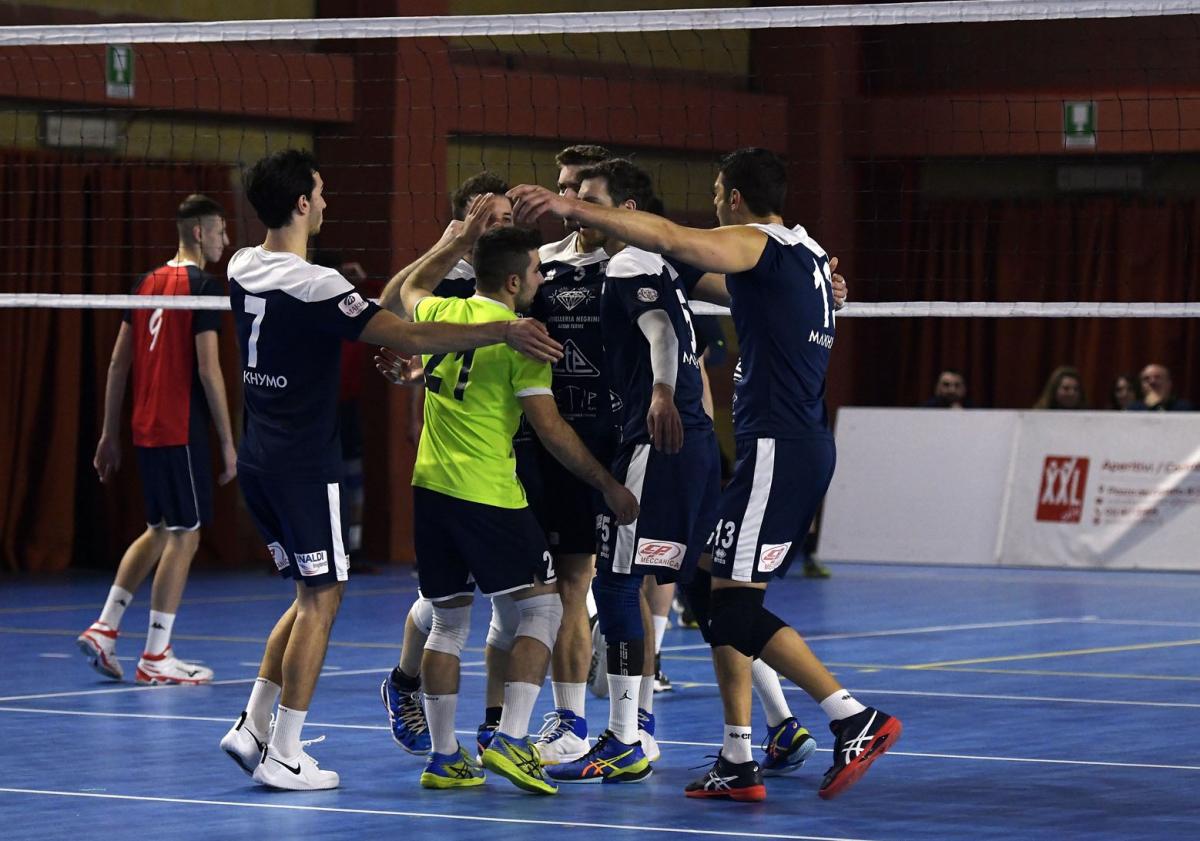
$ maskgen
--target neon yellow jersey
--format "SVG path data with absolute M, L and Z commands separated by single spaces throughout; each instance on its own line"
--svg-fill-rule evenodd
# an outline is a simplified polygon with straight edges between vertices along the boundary
M 551 366 L 528 358 L 502 343 L 464 352 L 422 356 L 426 377 L 424 421 L 411 484 L 457 498 L 507 509 L 526 508 L 525 490 L 517 478 L 512 441 L 523 411 L 518 398 L 538 394 L 551 395 Z M 419 301 L 413 312 L 413 321 L 470 324 L 516 319 L 515 314 L 500 302 L 478 295 L 468 299 L 427 297 Z

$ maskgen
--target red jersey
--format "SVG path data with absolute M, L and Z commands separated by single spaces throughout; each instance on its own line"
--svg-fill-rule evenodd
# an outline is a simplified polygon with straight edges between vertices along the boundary
M 219 329 L 220 313 L 216 311 L 137 309 L 125 313 L 124 320 L 131 326 L 133 337 L 133 441 L 135 446 L 154 447 L 187 445 L 198 421 L 202 430 L 207 416 L 207 405 L 199 379 L 194 336 L 202 332 Z M 172 261 L 140 278 L 133 290 L 134 295 L 221 295 L 222 291 L 216 279 L 191 262 Z

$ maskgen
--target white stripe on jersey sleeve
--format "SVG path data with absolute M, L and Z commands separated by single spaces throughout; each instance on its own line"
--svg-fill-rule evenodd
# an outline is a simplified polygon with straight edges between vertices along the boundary
M 294 254 L 268 251 L 260 246 L 240 249 L 229 262 L 226 275 L 239 283 L 246 292 L 253 294 L 279 291 L 305 303 L 324 301 L 343 296 L 355 291 L 354 286 L 335 269 L 314 265 Z
M 792 246 L 801 244 L 819 256 L 826 256 L 826 251 L 814 240 L 810 237 L 802 226 L 798 225 L 790 229 L 781 224 L 750 223 L 746 226 L 758 229 L 782 244 Z
M 632 246 L 628 246 L 611 258 L 607 267 L 607 276 L 611 278 L 627 278 L 643 276 L 659 277 L 667 265 L 666 261 L 659 255 Z

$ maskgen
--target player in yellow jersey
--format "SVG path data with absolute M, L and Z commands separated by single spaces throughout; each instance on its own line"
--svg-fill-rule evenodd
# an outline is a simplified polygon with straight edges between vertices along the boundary
M 528 724 L 555 641 L 562 613 L 551 555 L 516 474 L 511 440 L 523 412 L 547 449 L 573 473 L 602 493 L 621 523 L 633 522 L 639 511 L 635 497 L 599 464 L 559 414 L 550 389 L 551 371 L 547 364 L 529 363 L 503 346 L 495 345 L 469 352 L 422 356 L 427 391 L 424 424 L 413 474 L 415 548 L 420 559 L 419 581 L 422 594 L 433 602 L 433 623 L 422 662 L 426 712 L 433 747 L 420 782 L 431 789 L 481 785 L 484 771 L 457 742 L 454 730 L 461 652 L 467 637 L 474 589 L 492 598 L 496 617 L 488 642 L 509 650 L 503 710 L 499 728 L 482 755 L 482 764 L 530 792 L 553 795 L 558 786 L 545 775 L 528 735 Z M 472 324 L 516 318 L 515 311 L 528 306 L 541 281 L 536 250 L 541 242 L 536 232 L 507 225 L 484 232 L 494 195 L 477 196 L 463 223 L 402 282 L 392 279 L 380 300 L 389 309 L 399 302 L 415 321 Z M 431 292 L 457 260 L 472 248 L 478 293 L 469 299 L 438 298 Z

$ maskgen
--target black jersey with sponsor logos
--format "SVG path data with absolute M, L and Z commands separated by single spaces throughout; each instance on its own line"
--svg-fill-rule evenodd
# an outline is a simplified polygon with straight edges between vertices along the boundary
M 269 251 L 259 246 L 239 250 L 229 262 L 227 273 L 241 359 L 244 394 L 244 433 L 239 450 L 238 469 L 304 481 L 337 482 L 342 471 L 338 416 L 338 402 L 342 340 L 355 340 L 379 308 L 364 298 L 335 270 L 316 266 L 291 253 Z
M 767 243 L 757 264 L 751 270 L 727 275 L 731 312 L 740 347 L 740 359 L 735 371 L 734 428 L 738 438 L 799 438 L 829 431 L 828 417 L 824 401 L 826 374 L 836 329 L 829 262 L 826 253 L 800 226 L 790 229 L 778 224 L 752 224 L 767 235 Z
M 618 422 L 614 416 L 609 384 L 602 358 L 603 348 L 600 320 L 600 299 L 609 255 L 602 249 L 580 253 L 576 248 L 578 233 L 573 233 L 561 241 L 542 246 L 539 253 L 544 280 L 531 307 L 530 315 L 546 323 L 550 336 L 563 345 L 564 355 L 553 367 L 553 391 L 560 413 L 582 437 L 611 435 Z
M 609 261 L 602 296 L 602 326 L 605 364 L 612 387 L 621 407 L 617 417 L 622 429 L 622 443 L 649 441 L 646 423 L 654 381 L 649 343 L 637 321 L 643 314 L 655 310 L 664 312 L 670 320 L 677 340 L 679 357 L 675 386 L 674 401 L 685 429 L 709 430 L 712 424 L 702 405 L 703 389 L 690 308 L 687 301 L 679 267 L 659 255 L 632 247 L 626 247 Z

